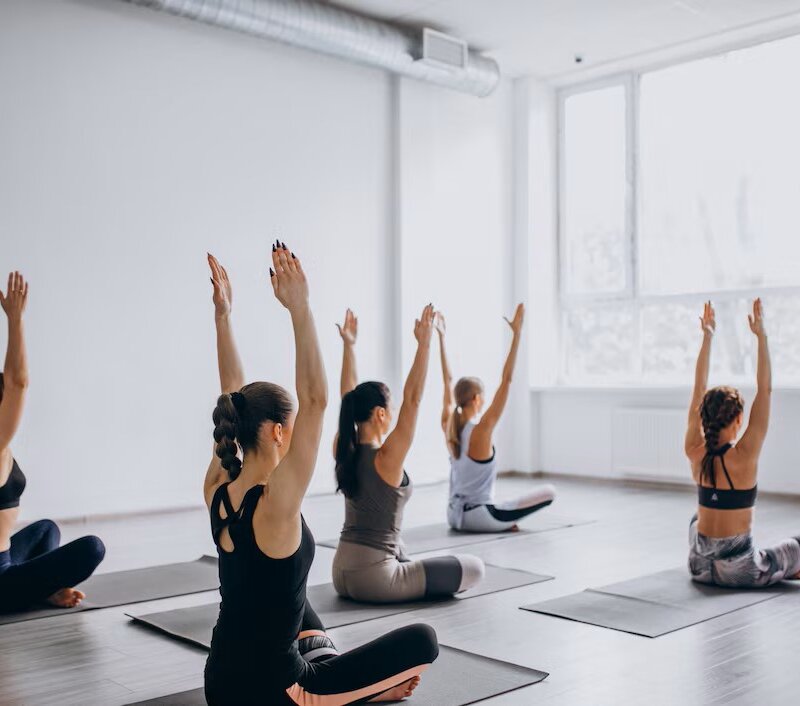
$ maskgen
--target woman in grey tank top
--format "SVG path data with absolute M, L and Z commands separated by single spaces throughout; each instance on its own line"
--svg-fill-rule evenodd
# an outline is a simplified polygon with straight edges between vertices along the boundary
M 552 503 L 555 489 L 549 484 L 535 486 L 530 493 L 511 501 L 500 504 L 494 504 L 494 487 L 497 472 L 493 439 L 494 430 L 504 410 L 508 397 L 519 346 L 524 316 L 524 305 L 519 303 L 512 321 L 506 320 L 513 332 L 511 347 L 503 370 L 500 384 L 490 405 L 478 420 L 484 401 L 484 386 L 480 379 L 473 377 L 460 378 L 454 387 L 445 346 L 446 321 L 439 311 L 436 316 L 435 325 L 439 338 L 441 361 L 444 383 L 444 397 L 441 423 L 450 456 L 450 497 L 448 507 L 448 521 L 452 528 L 463 531 L 480 532 L 498 532 L 515 529 L 519 520 Z
M 418 343 L 416 355 L 405 385 L 403 400 L 394 430 L 389 433 L 392 417 L 389 388 L 381 382 L 357 383 L 354 346 L 357 334 L 357 320 L 349 309 L 340 330 L 344 346 L 341 386 L 342 400 L 338 434 L 335 444 L 337 487 L 345 495 L 345 520 L 333 565 L 333 581 L 336 591 L 342 596 L 360 601 L 383 603 L 401 602 L 429 597 L 451 595 L 470 588 L 482 578 L 484 571 L 483 561 L 474 556 L 458 555 L 411 561 L 406 557 L 400 536 L 404 508 L 412 493 L 412 483 L 403 466 L 413 439 L 428 366 L 434 314 L 433 306 L 428 305 L 415 325 L 414 333 Z

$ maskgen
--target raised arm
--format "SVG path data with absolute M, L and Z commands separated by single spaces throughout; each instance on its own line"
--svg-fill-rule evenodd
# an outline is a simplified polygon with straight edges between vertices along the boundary
M 443 432 L 447 435 L 447 427 L 451 416 L 456 407 L 453 388 L 453 378 L 448 359 L 446 349 L 445 339 L 446 335 L 446 322 L 442 312 L 436 312 L 434 320 L 434 326 L 438 336 L 440 352 L 440 357 L 443 381 L 443 400 L 441 417 L 440 421 Z
M 508 399 L 520 343 L 525 311 L 524 305 L 520 303 L 516 308 L 513 320 L 504 319 L 510 327 L 513 335 L 509 352 L 503 370 L 500 384 L 490 404 L 473 431 L 472 437 L 478 445 L 482 445 L 481 441 L 489 441 L 495 428 L 501 417 Z
M 270 273 L 275 296 L 290 313 L 293 327 L 296 351 L 296 389 L 298 400 L 298 409 L 289 450 L 274 471 L 269 483 L 275 492 L 270 494 L 270 504 L 287 518 L 299 516 L 302 501 L 315 469 L 328 393 L 328 385 L 314 320 L 309 304 L 309 293 L 307 280 L 300 261 L 282 242 L 273 249 L 273 268 Z
M 700 407 L 706 392 L 710 365 L 711 347 L 716 325 L 715 320 L 715 313 L 712 303 L 709 301 L 704 304 L 703 314 L 700 318 L 700 324 L 703 337 L 696 364 L 694 386 L 689 408 L 685 441 L 685 454 L 691 458 L 705 448 L 700 413 Z
M 415 357 L 404 387 L 403 401 L 399 411 L 396 426 L 386 439 L 376 456 L 375 462 L 376 470 L 388 484 L 397 487 L 401 484 L 403 477 L 403 465 L 413 439 L 427 375 L 434 315 L 433 305 L 429 305 L 424 308 L 420 319 L 415 321 L 414 334 L 418 344 Z
M 210 252 L 207 256 L 211 274 L 211 280 L 213 291 L 212 298 L 214 306 L 218 368 L 221 392 L 225 394 L 240 390 L 245 384 L 243 368 L 233 334 L 231 323 L 232 297 L 232 288 L 227 272 Z M 204 482 L 204 496 L 209 504 L 217 487 L 229 478 L 215 451 L 216 444 L 212 450 L 212 456 Z
M 749 327 L 757 339 L 758 352 L 757 369 L 757 387 L 751 410 L 747 428 L 737 446 L 739 450 L 752 455 L 757 458 L 766 437 L 769 421 L 772 385 L 771 374 L 771 363 L 765 326 L 761 298 L 754 300 L 752 315 L 748 316 Z
M 358 319 L 354 314 L 351 309 L 347 308 L 343 325 L 336 324 L 343 343 L 343 355 L 340 385 L 340 393 L 342 397 L 357 386 L 358 382 L 355 353 L 355 346 L 358 330 Z
M 209 254 L 208 258 L 211 274 L 216 332 L 218 365 L 221 391 L 223 394 L 240 390 L 244 386 L 245 381 L 243 368 L 234 337 L 231 322 L 232 300 L 232 287 L 226 270 L 219 263 L 214 256 Z
M 21 421 L 24 405 L 26 391 L 29 382 L 26 351 L 24 335 L 23 316 L 28 296 L 28 284 L 19 272 L 11 272 L 8 278 L 7 290 L 4 295 L 0 288 L 0 304 L 7 317 L 8 331 L 7 349 L 3 371 L 3 380 L 2 401 L 0 401 L 0 454 L 6 455 Z

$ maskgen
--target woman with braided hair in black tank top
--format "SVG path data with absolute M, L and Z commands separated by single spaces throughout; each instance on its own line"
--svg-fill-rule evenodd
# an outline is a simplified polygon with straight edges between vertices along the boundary
M 300 513 L 301 504 L 316 463 L 324 411 L 327 403 L 327 382 L 308 298 L 308 287 L 301 263 L 281 242 L 274 244 L 270 277 L 275 296 L 291 315 L 296 345 L 297 413 L 288 393 L 278 385 L 259 381 L 242 386 L 243 375 L 230 324 L 232 291 L 226 271 L 209 255 L 214 295 L 218 358 L 222 391 L 213 414 L 215 451 L 205 478 L 204 496 L 210 512 L 212 535 L 218 548 L 221 602 L 205 672 L 205 691 L 208 704 L 246 706 L 250 704 L 336 706 L 373 701 L 398 701 L 411 694 L 422 672 L 438 657 L 436 635 L 429 626 L 418 624 L 398 629 L 352 651 L 339 655 L 306 598 L 306 582 L 314 554 L 314 540 Z
M 767 433 L 771 392 L 771 367 L 761 300 L 753 302 L 753 313 L 748 317 L 751 330 L 756 337 L 758 348 L 757 387 L 747 427 L 736 443 L 743 421 L 744 402 L 738 390 L 724 385 L 707 390 L 712 340 L 716 329 L 715 311 L 708 301 L 700 318 L 703 340 L 697 362 L 694 388 L 685 441 L 685 451 L 690 461 L 694 480 L 698 487 L 698 510 L 690 524 L 689 570 L 694 581 L 724 586 L 757 587 L 768 586 L 781 580 L 800 578 L 800 538 L 790 538 L 768 549 L 755 549 L 752 537 L 753 511 L 756 500 L 758 459 Z

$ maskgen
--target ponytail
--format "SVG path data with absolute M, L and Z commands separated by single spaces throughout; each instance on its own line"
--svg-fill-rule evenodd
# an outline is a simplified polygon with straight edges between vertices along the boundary
M 238 416 L 233 402 L 231 394 L 223 394 L 218 398 L 217 405 L 212 416 L 215 426 L 213 434 L 214 439 L 217 443 L 216 448 L 216 454 L 220 459 L 221 465 L 227 470 L 230 481 L 236 480 L 241 471 L 242 463 L 238 456 L 239 446 L 236 441 L 237 435 Z
M 700 406 L 700 413 L 704 436 L 706 452 L 701 465 L 700 479 L 712 486 L 715 486 L 714 458 L 719 455 L 718 451 L 720 447 L 719 440 L 720 433 L 736 420 L 743 410 L 743 400 L 738 390 L 725 386 L 720 386 L 707 391 Z
M 286 425 L 293 411 L 293 403 L 288 393 L 280 386 L 265 382 L 255 382 L 244 386 L 240 391 L 220 395 L 212 415 L 214 426 L 213 436 L 216 443 L 215 451 L 232 482 L 241 474 L 242 460 L 239 456 L 240 450 L 242 455 L 257 447 L 259 431 L 263 423 L 269 421 Z
M 357 480 L 353 472 L 355 456 L 358 442 L 358 433 L 355 418 L 355 390 L 351 390 L 343 396 L 340 409 L 338 433 L 335 456 L 336 462 L 335 470 L 337 483 L 337 491 L 341 491 L 346 497 L 352 497 L 357 492 Z
M 447 425 L 446 441 L 452 457 L 458 459 L 461 455 L 461 435 L 467 420 L 463 419 L 463 408 L 468 404 L 478 395 L 483 393 L 484 389 L 480 379 L 473 377 L 463 377 L 458 380 L 454 389 L 454 394 L 456 402 L 456 407 L 451 415 Z
M 369 381 L 360 384 L 342 397 L 339 419 L 338 437 L 336 444 L 335 457 L 336 463 L 335 472 L 337 484 L 337 492 L 341 491 L 348 498 L 354 497 L 358 491 L 358 480 L 356 474 L 356 457 L 358 449 L 358 425 L 369 420 L 375 407 L 388 408 L 390 396 L 388 387 L 384 383 Z
M 461 452 L 461 445 L 460 440 L 464 425 L 462 421 L 461 416 L 463 411 L 460 405 L 455 408 L 448 421 L 446 438 L 448 447 L 452 457 L 456 459 L 460 458 Z

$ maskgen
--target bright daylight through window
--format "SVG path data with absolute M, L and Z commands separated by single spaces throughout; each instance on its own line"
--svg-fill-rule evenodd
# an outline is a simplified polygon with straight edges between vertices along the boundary
M 794 37 L 576 90 L 563 93 L 561 104 L 560 199 L 561 380 L 567 384 L 690 384 L 698 342 L 698 318 L 704 298 L 714 299 L 719 321 L 713 372 L 732 381 L 752 378 L 755 351 L 745 319 L 750 299 L 760 295 L 765 301 L 777 384 L 800 384 L 800 94 L 796 89 L 796 68 L 800 63 L 800 38 Z

